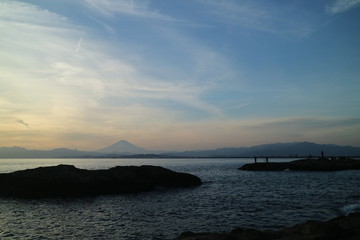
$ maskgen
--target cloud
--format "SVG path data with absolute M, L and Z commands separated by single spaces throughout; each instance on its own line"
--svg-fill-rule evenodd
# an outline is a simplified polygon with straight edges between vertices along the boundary
M 80 38 L 77 46 L 75 51 L 75 55 L 77 55 L 80 49 L 81 45 L 83 39 L 81 38 Z
M 215 15 L 221 18 L 227 19 L 230 21 L 227 23 L 231 23 L 235 25 L 241 25 L 251 27 L 256 27 L 256 26 L 260 27 L 261 22 L 268 17 L 267 11 L 256 5 L 252 4 L 242 3 L 230 0 L 230 1 L 203 0 L 202 0 L 198 0 L 204 5 L 210 7 L 210 11 Z
M 166 21 L 180 21 L 173 18 L 162 14 L 157 11 L 150 9 L 148 1 L 138 0 L 131 0 L 127 1 L 123 0 L 104 0 L 100 1 L 96 0 L 84 0 L 85 3 L 89 8 L 94 10 L 100 14 L 106 17 L 113 18 L 117 14 L 123 14 L 129 16 L 150 19 Z
M 34 5 L 14 0 L 13 1 L 4 0 L 0 2 L 1 9 L 0 7 L 0 18 L 4 21 L 14 22 L 20 24 L 34 24 L 45 27 L 58 26 L 69 26 L 66 21 L 67 18 L 52 12 L 45 9 L 40 8 Z M 38 16 L 34 17 L 31 13 L 37 12 Z
M 259 125 L 259 127 L 270 128 L 282 128 L 282 127 L 296 130 L 297 129 L 306 129 L 310 131 L 325 129 L 334 129 L 345 128 L 360 127 L 360 118 L 353 118 L 323 117 L 319 117 L 309 116 L 307 117 L 298 117 L 288 118 L 269 120 Z
M 312 21 L 316 18 L 316 13 L 312 13 L 312 12 L 303 8 L 300 8 L 292 2 L 284 3 L 277 3 L 270 1 L 238 1 L 230 0 L 226 1 L 206 0 L 198 0 L 202 5 L 206 7 L 209 13 L 213 16 L 215 16 L 214 20 L 222 22 L 231 25 L 258 31 L 276 34 L 282 34 L 300 37 L 305 37 L 309 35 L 314 31 L 316 23 Z
M 347 11 L 353 8 L 358 7 L 360 6 L 360 0 L 335 0 L 330 4 L 326 6 L 326 10 L 328 14 L 333 15 L 339 14 Z
M 31 126 L 30 125 L 24 121 L 20 119 L 15 121 L 27 127 Z

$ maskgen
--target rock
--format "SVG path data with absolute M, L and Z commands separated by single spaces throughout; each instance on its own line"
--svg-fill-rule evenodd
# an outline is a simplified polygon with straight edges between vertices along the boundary
M 106 194 L 116 194 L 133 193 L 153 190 L 157 187 L 165 187 L 172 188 L 197 186 L 201 184 L 201 180 L 197 177 L 193 175 L 184 173 L 178 173 L 162 167 L 152 166 L 120 166 L 104 170 L 91 170 L 79 169 L 71 165 L 57 165 L 59 166 L 44 167 L 0 174 L 0 196 L 5 196 L 29 198 L 56 197 L 71 197 L 92 196 Z
M 360 239 L 360 213 L 353 213 L 347 216 L 343 216 L 332 219 L 326 222 L 314 221 L 308 221 L 305 223 L 297 225 L 277 231 L 264 231 L 251 229 L 239 228 L 227 233 L 195 233 L 187 232 L 172 240 L 324 240 L 339 240 L 337 239 L 346 240 L 355 240 Z
M 360 170 L 360 160 L 350 159 L 336 159 L 330 160 L 326 158 L 320 158 L 316 159 L 305 159 L 297 160 L 289 162 L 276 162 L 260 163 L 256 163 L 246 164 L 239 168 L 239 170 L 258 171 L 282 171 L 286 170 L 301 171 L 329 171 L 352 170 Z

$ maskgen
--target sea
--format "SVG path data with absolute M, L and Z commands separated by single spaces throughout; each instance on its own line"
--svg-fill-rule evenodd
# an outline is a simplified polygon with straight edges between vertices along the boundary
M 0 239 L 95 239 L 154 240 L 175 238 L 183 232 L 223 232 L 238 228 L 270 229 L 275 230 L 312 220 L 324 221 L 338 216 L 360 211 L 360 171 L 316 172 L 285 171 L 281 172 L 254 172 L 237 170 L 243 164 L 253 162 L 253 159 L 216 158 L 178 159 L 0 159 L 0 174 L 25 169 L 62 164 L 69 164 L 86 169 L 107 169 L 115 166 L 144 165 L 162 166 L 175 171 L 194 174 L 201 178 L 203 183 L 200 187 L 176 189 L 158 189 L 156 191 L 133 194 L 97 196 L 99 197 L 35 199 L 0 198 Z M 270 161 L 284 161 L 284 159 L 270 159 Z

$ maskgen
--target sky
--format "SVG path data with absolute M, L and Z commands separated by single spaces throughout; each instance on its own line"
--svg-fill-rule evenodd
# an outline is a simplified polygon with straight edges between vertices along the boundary
M 48 149 L 62 147 L 83 150 L 97 150 L 120 140 L 126 140 L 138 146 L 151 150 L 193 150 L 250 146 L 267 143 L 308 141 L 317 143 L 360 146 L 360 0 L 191 0 L 0 0 L 0 147 L 18 146 L 30 149 Z

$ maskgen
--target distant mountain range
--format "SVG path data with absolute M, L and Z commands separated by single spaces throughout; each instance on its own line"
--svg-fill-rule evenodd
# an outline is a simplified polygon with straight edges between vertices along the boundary
M 74 158 L 86 156 L 94 156 L 94 152 L 90 152 L 74 150 L 65 148 L 58 148 L 50 150 L 29 150 L 24 148 L 18 147 L 0 147 L 0 158 L 57 158 L 74 157 Z
M 305 157 L 310 155 L 313 156 L 320 156 L 322 151 L 327 156 L 360 156 L 360 147 L 345 146 L 341 146 L 330 144 L 319 144 L 308 142 L 296 142 L 292 143 L 279 143 L 258 145 L 250 147 L 228 148 L 224 148 L 212 150 L 198 151 L 189 151 L 178 153 L 174 153 L 173 155 L 177 155 L 185 157 L 251 157 L 255 156 L 282 157 Z
M 116 158 L 114 157 L 123 158 L 161 158 L 202 157 L 251 157 L 255 156 L 262 157 L 303 157 L 311 155 L 314 156 L 320 156 L 322 151 L 327 156 L 360 156 L 360 147 L 345 146 L 341 146 L 329 144 L 319 144 L 308 142 L 279 143 L 259 145 L 251 147 L 227 148 L 223 148 L 211 150 L 176 152 L 152 151 L 141 148 L 134 145 L 122 139 L 121 141 L 96 151 L 79 151 L 74 149 L 60 148 L 49 150 L 30 150 L 19 147 L 0 147 L 0 158 Z

